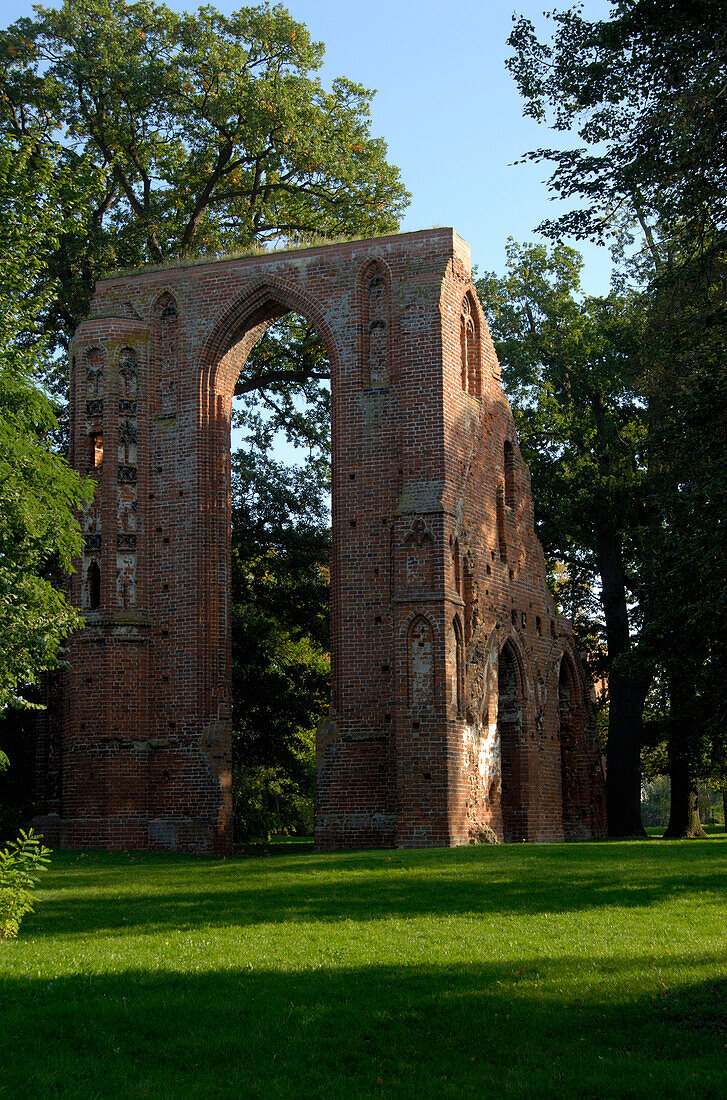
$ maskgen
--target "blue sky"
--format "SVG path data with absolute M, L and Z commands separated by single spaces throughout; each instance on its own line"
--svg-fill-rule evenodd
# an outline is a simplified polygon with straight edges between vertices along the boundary
M 341 74 L 377 91 L 372 110 L 372 132 L 388 141 L 390 161 L 398 165 L 413 200 L 402 225 L 404 231 L 450 224 L 471 244 L 473 262 L 482 270 L 502 270 L 508 236 L 520 241 L 536 239 L 535 225 L 566 207 L 551 200 L 544 183 L 549 171 L 546 165 L 513 164 L 526 150 L 550 143 L 555 136 L 522 115 L 521 101 L 505 65 L 513 9 L 544 27 L 542 0 L 365 0 L 289 0 L 286 6 L 326 48 L 323 83 Z M 591 293 L 607 292 L 610 266 L 606 249 L 580 245 L 586 260 L 584 286 Z M 3 0 L 3 25 L 33 11 L 27 0 Z M 600 0 L 584 0 L 584 13 L 592 18 L 607 15 L 608 4 Z M 215 6 L 227 13 L 241 6 L 238 0 L 219 0 Z M 170 7 L 180 10 L 196 6 L 171 0 Z

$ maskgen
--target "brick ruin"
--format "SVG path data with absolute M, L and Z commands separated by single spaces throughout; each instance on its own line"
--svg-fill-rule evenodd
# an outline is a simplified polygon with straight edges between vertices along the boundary
M 450 229 L 442 229 L 146 272 L 98 282 L 89 319 L 80 325 L 71 347 L 72 464 L 99 481 L 95 501 L 83 518 L 86 550 L 73 580 L 72 601 L 83 609 L 87 626 L 71 640 L 69 666 L 39 735 L 40 826 L 51 843 L 68 847 L 147 848 L 227 853 L 231 850 L 230 591 L 230 418 L 234 386 L 251 348 L 271 322 L 293 309 L 314 325 L 329 353 L 332 375 L 332 694 L 330 714 L 317 733 L 317 847 L 459 845 L 495 833 L 503 840 L 553 841 L 602 835 L 605 825 L 603 781 L 592 719 L 591 694 L 567 621 L 558 615 L 546 585 L 542 549 L 535 535 L 529 475 L 520 453 L 491 338 L 471 280 L 469 247 Z

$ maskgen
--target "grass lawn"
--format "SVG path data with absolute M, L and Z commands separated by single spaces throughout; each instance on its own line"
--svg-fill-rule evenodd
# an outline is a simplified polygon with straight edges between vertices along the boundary
M 56 853 L 34 913 L 25 920 L 19 941 L 0 943 L 0 1095 L 4 1097 L 315 1097 L 351 1100 L 361 1097 L 725 1097 L 727 1093 L 727 841 L 723 834 L 700 842 L 651 841 L 540 846 L 517 845 L 414 852 L 313 853 L 307 845 L 282 846 L 267 857 L 218 861 L 161 855 Z

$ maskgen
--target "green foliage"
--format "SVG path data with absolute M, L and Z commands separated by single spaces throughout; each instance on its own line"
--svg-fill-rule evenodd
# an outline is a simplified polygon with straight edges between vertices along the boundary
M 681 222 L 696 249 L 711 227 L 724 226 L 727 215 L 727 166 L 723 138 L 727 125 L 724 89 L 727 78 L 727 4 L 722 0 L 676 0 L 667 4 L 646 0 L 616 0 L 607 19 L 589 20 L 578 6 L 548 14 L 554 31 L 551 40 L 540 40 L 530 19 L 518 17 L 509 41 L 515 52 L 509 64 L 525 102 L 525 113 L 563 133 L 576 128 L 584 146 L 564 150 L 540 149 L 528 156 L 556 163 L 549 187 L 563 198 L 581 197 L 582 206 L 545 227 L 558 236 L 564 232 L 599 238 L 626 222 L 638 221 L 649 235 L 648 226 Z
M 609 539 L 617 544 L 617 555 L 627 569 L 631 600 L 638 598 L 636 567 L 644 487 L 645 406 L 640 393 L 639 333 L 644 324 L 637 296 L 587 297 L 580 288 L 581 256 L 567 246 L 521 245 L 510 240 L 506 275 L 485 274 L 477 284 L 502 366 L 504 384 L 516 421 L 520 446 L 531 473 L 538 531 L 550 564 L 551 587 L 567 614 L 573 619 L 581 642 L 596 658 L 595 671 L 602 671 L 603 638 L 607 629 L 602 610 L 602 545 Z
M 232 582 L 233 708 L 233 783 L 236 836 L 241 840 L 310 830 L 315 786 L 315 730 L 320 719 L 327 711 L 330 692 L 329 621 L 329 576 L 330 528 L 325 496 L 326 480 L 317 464 L 289 468 L 271 458 L 267 451 L 238 451 L 233 458 Z
M 27 694 L 36 707 L 24 707 L 11 706 L 4 713 L 0 722 L 0 746 L 8 764 L 4 772 L 0 763 L 0 844 L 16 838 L 20 828 L 25 827 L 37 811 L 34 797 L 36 762 L 36 727 L 38 719 L 37 705 L 43 695 L 39 689 L 31 689 Z
M 652 290 L 649 329 L 649 355 L 645 377 L 650 417 L 649 440 L 650 494 L 661 521 L 652 527 L 647 545 L 649 614 L 642 637 L 651 659 L 661 667 L 674 693 L 668 730 L 672 752 L 687 760 L 695 777 L 709 778 L 720 787 L 727 783 L 727 606 L 727 441 L 727 254 L 719 247 L 695 261 L 682 255 L 672 269 L 662 271 Z
M 245 7 L 227 16 L 210 6 L 181 15 L 152 0 L 67 0 L 57 9 L 37 7 L 35 19 L 21 19 L 0 35 L 0 126 L 10 133 L 34 136 L 40 147 L 51 152 L 74 175 L 90 175 L 84 228 L 65 235 L 46 256 L 46 276 L 56 295 L 46 323 L 70 334 L 86 311 L 94 279 L 105 270 L 185 255 L 218 254 L 259 242 L 323 235 L 395 231 L 408 199 L 396 169 L 386 161 L 386 143 L 370 135 L 370 90 L 341 77 L 326 91 L 316 75 L 324 50 L 282 5 Z
M 262 766 L 248 767 L 238 764 L 233 775 L 233 799 L 236 840 L 241 841 L 268 841 L 274 837 L 296 835 L 309 836 L 313 834 L 314 818 L 314 796 L 310 782 L 304 785 L 295 781 L 283 768 Z
M 81 620 L 49 578 L 50 568 L 68 571 L 82 544 L 75 512 L 92 498 L 92 482 L 79 478 L 53 450 L 58 425 L 55 408 L 46 395 L 30 380 L 48 373 L 49 342 L 38 330 L 36 319 L 48 300 L 48 292 L 39 284 L 40 252 L 55 245 L 63 228 L 51 201 L 63 183 L 56 160 L 39 155 L 32 141 L 0 134 L 0 210 L 3 214 L 3 277 L 0 283 L 0 309 L 4 317 L 0 338 L 0 637 L 0 713 L 10 705 L 30 705 L 24 689 L 37 681 L 39 673 L 57 664 L 63 639 Z
M 308 449 L 309 465 L 315 468 L 318 485 L 330 488 L 330 365 L 327 352 L 314 328 L 299 314 L 289 313 L 270 326 L 251 351 L 235 389 L 237 398 L 233 412 L 233 425 L 246 431 L 246 444 L 262 453 L 270 453 L 278 436 L 296 447 Z
M 27 833 L 21 830 L 19 839 L 0 851 L 0 939 L 16 937 L 23 917 L 33 910 L 33 891 L 37 886 L 41 873 L 46 869 L 49 862 L 50 851 L 42 845 L 42 836 L 36 835 L 31 828 Z

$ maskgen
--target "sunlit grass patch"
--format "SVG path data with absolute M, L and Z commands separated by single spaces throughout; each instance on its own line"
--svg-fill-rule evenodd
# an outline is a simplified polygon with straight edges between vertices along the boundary
M 88 1097 L 266 1096 L 389 1097 L 519 1096 L 678 1096 L 698 1089 L 700 1096 L 723 1096 L 727 1049 L 727 892 L 723 868 L 727 847 L 724 836 L 705 841 L 486 847 L 444 851 L 317 854 L 288 847 L 270 856 L 219 861 L 147 854 L 57 853 L 20 940 L 0 947 L 0 1027 L 11 1057 L 3 1060 L 0 1095 Z

